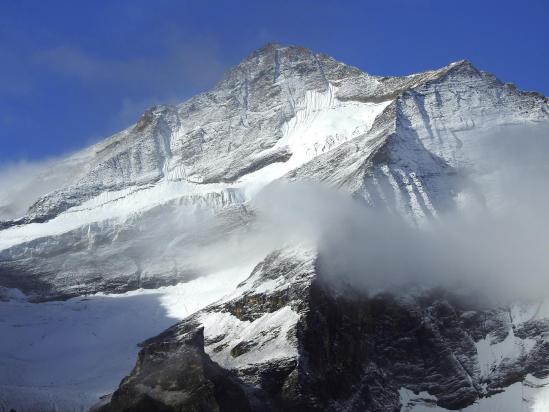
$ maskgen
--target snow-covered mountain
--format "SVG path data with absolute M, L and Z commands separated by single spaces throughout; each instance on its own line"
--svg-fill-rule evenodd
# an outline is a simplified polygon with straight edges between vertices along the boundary
M 541 385 L 549 374 L 549 314 L 543 301 L 502 306 L 482 304 L 452 291 L 430 290 L 370 296 L 353 289 L 344 292 L 327 287 L 317 246 L 259 241 L 254 236 L 258 212 L 253 202 L 265 187 L 281 181 L 319 183 L 338 189 L 375 210 L 381 210 L 419 228 L 441 215 L 464 212 L 474 207 L 496 211 L 501 199 L 501 185 L 492 178 L 496 170 L 480 161 L 499 135 L 516 127 L 529 131 L 549 124 L 549 99 L 537 93 L 524 92 L 463 60 L 439 69 L 403 77 L 377 77 L 301 47 L 268 44 L 239 63 L 212 89 L 178 105 L 152 107 L 130 128 L 45 168 L 23 190 L 38 194 L 26 211 L 12 203 L 17 188 L 7 188 L 0 200 L 0 283 L 5 301 L 0 308 L 9 320 L 14 306 L 41 307 L 37 302 L 68 299 L 96 293 L 132 295 L 143 288 L 166 291 L 184 290 L 212 273 L 229 273 L 230 281 L 211 276 L 213 293 L 173 317 L 185 320 L 145 343 L 133 372 L 101 408 L 107 410 L 337 410 L 419 411 L 431 406 L 453 409 L 496 402 L 501 391 L 516 399 L 516 385 Z M 6 373 L 0 380 L 0 407 L 32 408 L 24 399 L 26 379 L 15 389 Z M 91 404 L 84 384 L 77 397 L 55 395 L 55 401 L 33 388 L 36 401 L 71 408 Z M 3 327 L 14 339 L 0 350 L 7 371 L 15 364 L 6 359 L 16 353 L 18 329 L 8 322 Z M 122 365 L 113 377 L 131 372 Z M 521 399 L 516 400 L 522 409 L 530 406 Z

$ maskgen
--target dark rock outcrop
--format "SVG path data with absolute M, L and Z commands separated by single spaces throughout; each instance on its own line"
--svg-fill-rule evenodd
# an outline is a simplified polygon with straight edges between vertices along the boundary
M 98 412 L 135 411 L 160 411 L 164 412 L 187 411 L 199 411 L 242 412 L 251 411 L 250 406 L 244 391 L 235 379 L 213 362 L 204 352 L 204 343 L 203 330 L 198 327 L 189 327 L 188 331 L 178 335 L 177 340 L 164 334 L 165 338 L 157 339 L 146 343 L 130 376 L 124 379 L 119 388 L 111 397 L 108 403 L 93 409 Z
M 548 344 L 540 340 L 530 352 L 515 359 L 505 359 L 486 376 L 481 373 L 476 345 L 479 340 L 489 337 L 497 343 L 507 339 L 512 332 L 506 308 L 497 309 L 482 307 L 477 299 L 434 289 L 406 297 L 387 293 L 369 297 L 365 291 L 343 287 L 335 288 L 326 281 L 313 255 L 282 251 L 272 254 L 256 267 L 249 279 L 239 286 L 240 295 L 210 306 L 178 324 L 157 337 L 145 342 L 135 369 L 114 394 L 108 410 L 138 411 L 133 400 L 146 396 L 149 401 L 166 403 L 166 392 L 149 389 L 153 386 L 173 387 L 184 396 L 190 391 L 196 394 L 192 405 L 203 405 L 217 411 L 210 392 L 198 390 L 208 378 L 206 373 L 191 374 L 187 365 L 202 364 L 211 366 L 220 380 L 231 382 L 221 387 L 230 389 L 235 402 L 245 403 L 240 396 L 247 400 L 250 411 L 322 411 L 326 410 L 397 411 L 401 408 L 400 389 L 405 388 L 416 393 L 427 392 L 438 406 L 452 410 L 461 409 L 514 383 L 523 381 L 528 373 L 540 378 L 549 376 Z M 522 328 L 531 339 L 543 327 L 527 322 Z M 210 320 L 224 321 L 221 335 L 208 330 L 220 328 Z M 193 350 L 188 349 L 189 336 L 199 336 Z M 268 346 L 284 332 L 283 341 L 275 346 Z M 151 380 L 147 365 L 153 365 L 155 378 Z M 266 347 L 270 352 L 266 359 L 260 355 Z M 281 343 L 286 344 L 285 353 L 278 353 Z M 277 314 L 286 314 L 286 318 L 275 321 Z M 287 327 L 292 312 L 298 315 Z M 231 400 L 222 407 L 238 405 Z M 256 333 L 248 338 L 249 327 Z M 207 337 L 204 345 L 202 327 Z M 239 384 L 242 392 L 235 391 Z

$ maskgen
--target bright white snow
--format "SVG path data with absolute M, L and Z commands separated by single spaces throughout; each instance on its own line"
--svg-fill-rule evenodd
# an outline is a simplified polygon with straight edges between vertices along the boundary
M 509 333 L 503 341 L 495 344 L 491 342 L 490 336 L 475 343 L 476 344 L 478 360 L 481 370 L 481 375 L 484 377 L 488 377 L 491 371 L 496 369 L 505 359 L 513 360 L 518 358 L 519 356 L 527 354 L 535 345 L 535 340 L 531 339 L 525 339 L 523 340 L 515 336 L 513 330 L 510 329 Z
M 228 313 L 206 313 L 200 319 L 204 327 L 205 338 L 215 338 L 224 334 L 224 338 L 212 345 L 223 349 L 214 351 L 212 347 L 207 347 L 206 350 L 212 359 L 223 367 L 229 369 L 235 369 L 243 366 L 292 357 L 297 355 L 297 347 L 287 338 L 288 334 L 295 326 L 300 316 L 287 305 L 274 312 L 265 314 L 253 321 L 242 321 Z M 241 342 L 252 345 L 253 349 L 235 357 L 230 351 Z
M 44 236 L 55 236 L 95 222 L 122 222 L 128 218 L 148 209 L 178 198 L 197 195 L 204 195 L 214 192 L 221 192 L 228 186 L 214 184 L 202 185 L 179 181 L 175 182 L 164 180 L 157 184 L 143 187 L 135 186 L 122 190 L 102 193 L 78 206 L 73 207 L 44 223 L 34 223 L 13 227 L 3 230 L 0 234 L 0 250 Z
M 296 102 L 297 112 L 283 127 L 283 136 L 270 151 L 275 151 L 287 146 L 292 154 L 290 159 L 283 163 L 273 163 L 240 179 L 239 182 L 242 186 L 248 200 L 263 187 L 274 180 L 299 167 L 321 154 L 330 151 L 346 141 L 366 133 L 371 127 L 375 119 L 392 101 L 387 101 L 379 103 L 367 103 L 352 101 L 341 102 L 335 98 L 337 88 L 331 85 L 328 91 L 320 93 L 315 91 L 307 91 L 304 100 Z

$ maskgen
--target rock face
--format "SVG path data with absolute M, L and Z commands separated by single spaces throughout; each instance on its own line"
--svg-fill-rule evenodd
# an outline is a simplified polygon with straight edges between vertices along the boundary
M 135 410 L 146 411 L 194 410 L 199 411 L 250 411 L 250 406 L 244 392 L 235 379 L 220 368 L 204 354 L 204 341 L 202 329 L 191 327 L 189 332 L 180 334 L 177 339 L 165 340 L 157 344 L 151 342 L 141 353 L 133 374 L 122 383 L 120 388 L 111 398 L 108 404 L 96 407 L 97 411 Z
M 273 253 L 257 266 L 249 277 L 227 298 L 200 311 L 156 337 L 144 342 L 134 371 L 122 382 L 104 411 L 143 410 L 143 405 L 155 405 L 156 410 L 216 410 L 217 406 L 192 409 L 198 400 L 187 401 L 186 393 L 204 380 L 203 376 L 187 378 L 193 369 L 188 366 L 198 355 L 215 363 L 218 373 L 235 386 L 224 386 L 223 396 L 235 396 L 234 401 L 252 410 L 293 411 L 347 410 L 398 411 L 403 405 L 398 391 L 404 387 L 416 393 L 427 392 L 435 405 L 452 410 L 467 407 L 479 399 L 499 392 L 511 384 L 523 381 L 528 373 L 540 379 L 549 377 L 549 343 L 545 338 L 549 325 L 549 320 L 535 320 L 536 316 L 510 318 L 517 307 L 494 309 L 470 297 L 439 290 L 433 290 L 404 296 L 384 294 L 371 297 L 350 288 L 336 290 L 328 284 L 314 251 L 296 248 Z M 491 363 L 481 350 L 488 340 L 495 350 L 504 341 L 516 350 Z M 155 388 L 168 385 L 173 391 L 171 396 Z M 212 396 L 206 392 L 198 397 L 205 403 Z M 191 352 L 188 348 L 189 336 L 196 337 Z
M 516 126 L 528 129 L 549 125 L 549 100 L 540 94 L 523 92 L 462 60 L 433 71 L 402 77 L 376 77 L 305 48 L 270 44 L 249 55 L 212 89 L 176 106 L 156 106 L 144 113 L 134 126 L 45 168 L 29 188 L 45 187 L 24 212 L 0 196 L 0 287 L 21 289 L 31 301 L 63 299 L 99 292 L 114 293 L 186 282 L 207 273 L 216 251 L 227 247 L 233 237 L 245 236 L 257 218 L 252 204 L 259 190 L 276 181 L 315 182 L 335 187 L 370 206 L 401 217 L 416 226 L 445 213 L 459 211 L 471 202 L 489 210 L 498 202 L 498 189 L 487 177 L 494 171 L 478 162 L 500 132 Z M 352 410 L 395 411 L 408 406 L 402 391 L 428 395 L 416 402 L 458 410 L 530 377 L 545 379 L 549 374 L 548 311 L 543 302 L 501 304 L 455 292 L 413 289 L 409 293 L 372 295 L 349 287 L 333 288 L 327 283 L 330 277 L 315 246 L 287 246 L 267 251 L 249 278 L 222 300 L 203 309 L 144 344 L 135 367 L 113 395 L 96 408 L 103 411 L 262 410 Z

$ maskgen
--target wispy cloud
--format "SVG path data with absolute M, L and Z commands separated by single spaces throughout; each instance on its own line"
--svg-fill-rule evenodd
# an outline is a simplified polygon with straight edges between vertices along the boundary
M 158 94 L 184 92 L 186 88 L 196 89 L 207 86 L 219 78 L 225 68 L 218 58 L 214 45 L 200 43 L 166 44 L 158 48 L 162 51 L 157 55 L 148 55 L 134 56 L 122 59 L 100 55 L 73 45 L 62 45 L 35 52 L 32 57 L 33 64 L 63 76 L 68 76 L 79 81 L 88 82 L 96 85 L 124 87 L 138 90 L 141 94 L 151 92 Z

